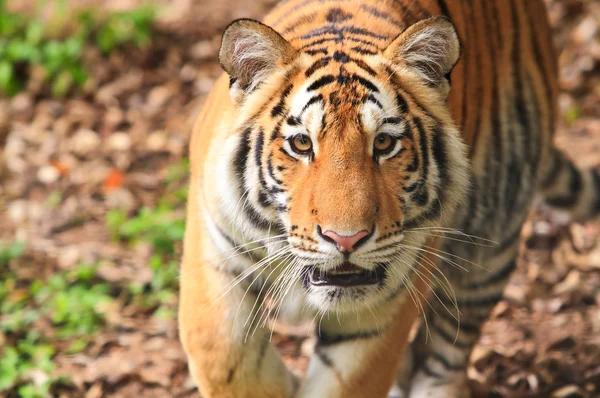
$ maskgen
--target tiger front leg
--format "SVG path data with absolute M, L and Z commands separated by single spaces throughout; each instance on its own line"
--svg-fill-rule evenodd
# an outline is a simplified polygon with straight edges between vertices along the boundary
M 201 264 L 184 263 L 181 287 L 180 314 L 180 337 L 188 358 L 190 372 L 204 398 L 285 398 L 292 397 L 297 387 L 297 383 L 282 361 L 270 342 L 270 331 L 265 328 L 252 329 L 248 334 L 248 325 L 244 326 L 246 319 L 252 315 L 252 308 L 256 297 L 248 293 L 244 298 L 245 289 L 237 285 L 223 297 L 219 297 L 230 287 L 232 278 L 228 278 L 219 271 L 208 266 L 203 268 Z

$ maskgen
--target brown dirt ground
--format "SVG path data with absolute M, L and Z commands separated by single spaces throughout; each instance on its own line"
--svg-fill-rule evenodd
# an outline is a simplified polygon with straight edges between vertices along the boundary
M 231 0 L 218 2 L 179 0 L 172 2 L 149 48 L 141 50 L 128 49 L 103 57 L 90 48 L 85 57 L 93 76 L 85 89 L 61 101 L 50 99 L 38 80 L 32 79 L 27 91 L 14 98 L 0 101 L 0 240 L 27 240 L 26 255 L 10 266 L 24 283 L 73 267 L 81 261 L 101 263 L 100 275 L 106 282 L 147 281 L 148 246 L 131 247 L 111 241 L 104 222 L 107 210 L 118 207 L 134 211 L 142 206 L 152 206 L 163 193 L 167 167 L 186 156 L 190 126 L 220 70 L 215 58 L 221 30 L 233 18 L 243 16 L 260 17 L 273 1 L 244 2 Z M 519 265 L 502 301 L 495 310 L 474 353 L 469 373 L 477 397 L 600 397 L 600 228 L 598 224 L 580 225 L 566 224 L 546 208 L 538 207 L 523 230 L 524 242 Z M 187 372 L 184 355 L 177 341 L 176 321 L 158 320 L 125 303 L 114 312 L 105 329 L 84 352 L 76 355 L 58 354 L 55 358 L 59 373 L 72 377 L 69 387 L 56 392 L 61 397 L 197 397 Z M 554 29 L 555 41 L 561 53 L 561 116 L 557 141 L 581 166 L 597 166 L 600 162 L 600 4 L 592 0 L 547 0 Z M 298 369 L 305 369 L 310 342 L 306 337 L 278 334 L 274 338 L 288 363 Z M 52 192 L 61 192 L 60 205 L 49 209 L 45 204 Z M 115 189 L 106 189 L 115 175 L 125 178 Z

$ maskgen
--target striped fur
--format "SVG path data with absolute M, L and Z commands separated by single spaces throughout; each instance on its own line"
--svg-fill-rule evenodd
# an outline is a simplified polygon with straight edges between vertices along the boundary
M 235 21 L 225 32 L 219 58 L 226 73 L 217 83 L 195 127 L 191 145 L 192 174 L 181 281 L 180 330 L 194 379 L 205 397 L 385 397 L 399 375 L 391 394 L 414 397 L 467 397 L 465 365 L 483 323 L 500 296 L 515 263 L 520 230 L 538 192 L 545 196 L 549 204 L 571 213 L 577 221 L 600 213 L 600 175 L 593 170 L 581 171 L 552 147 L 557 91 L 557 66 L 542 0 L 289 0 L 281 2 L 261 23 L 249 20 Z M 290 319 L 314 319 L 319 339 L 306 379 L 301 383 L 287 371 L 269 342 L 268 318 L 286 315 Z M 351 287 L 312 284 L 312 275 L 330 273 L 347 260 L 371 272 L 379 282 Z M 348 237 L 363 230 L 367 235 L 351 253 L 338 251 L 327 231 Z M 430 330 L 421 328 L 399 371 L 411 327 L 420 310 Z M 375 146 L 382 134 L 392 144 L 383 152 Z M 302 152 L 296 143 L 310 142 L 310 149 Z

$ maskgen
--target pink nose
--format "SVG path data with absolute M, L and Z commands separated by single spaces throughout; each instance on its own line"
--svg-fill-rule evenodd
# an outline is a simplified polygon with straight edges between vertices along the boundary
M 340 236 L 335 232 L 331 231 L 327 231 L 322 234 L 335 242 L 338 250 L 341 252 L 350 252 L 354 251 L 355 247 L 354 246 L 363 238 L 369 235 L 369 232 L 363 230 L 351 236 Z

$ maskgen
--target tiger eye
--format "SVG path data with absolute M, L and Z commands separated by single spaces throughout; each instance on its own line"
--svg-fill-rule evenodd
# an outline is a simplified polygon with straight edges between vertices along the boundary
M 394 147 L 396 139 L 388 134 L 382 134 L 384 133 L 378 135 L 375 139 L 373 144 L 375 151 L 379 154 L 385 154 L 390 152 Z
M 291 139 L 292 149 L 296 152 L 301 154 L 305 154 L 312 151 L 312 142 L 310 138 L 306 135 L 302 134 L 297 134 L 299 135 L 294 136 L 292 140 Z

